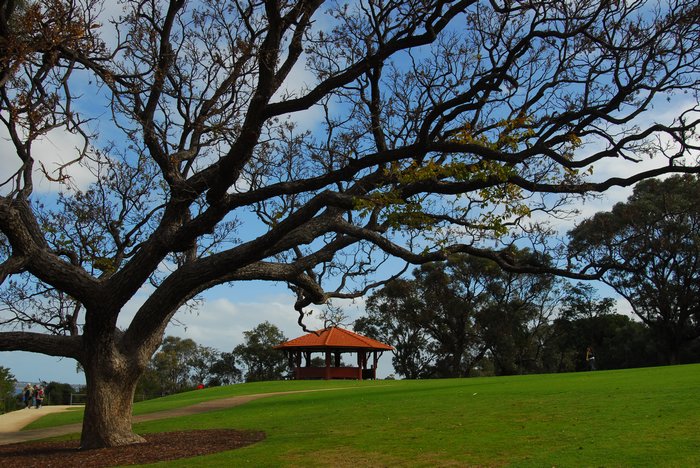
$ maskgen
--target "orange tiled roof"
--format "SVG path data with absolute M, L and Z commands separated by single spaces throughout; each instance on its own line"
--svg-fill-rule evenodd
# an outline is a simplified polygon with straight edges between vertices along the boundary
M 302 348 L 332 348 L 355 349 L 386 350 L 392 350 L 392 347 L 378 341 L 338 327 L 330 327 L 313 333 L 313 332 L 291 340 L 274 347 L 277 349 Z

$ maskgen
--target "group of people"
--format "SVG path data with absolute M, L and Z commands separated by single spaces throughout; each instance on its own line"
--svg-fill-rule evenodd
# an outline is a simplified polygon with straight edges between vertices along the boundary
M 37 409 L 41 408 L 44 398 L 45 392 L 43 387 L 37 383 L 36 387 L 31 384 L 27 384 L 23 390 L 23 401 L 25 405 L 25 408 L 29 409 L 33 406 Z

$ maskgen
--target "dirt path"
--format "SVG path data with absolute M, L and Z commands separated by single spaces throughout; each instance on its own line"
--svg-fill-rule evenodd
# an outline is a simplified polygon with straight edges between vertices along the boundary
M 38 410 L 32 409 L 23 409 L 0 415 L 0 445 L 4 445 L 21 442 L 76 433 L 81 431 L 82 424 L 80 423 L 33 430 L 20 431 L 20 429 L 36 419 L 50 412 L 64 411 L 72 406 L 47 406 Z M 224 409 L 244 404 L 257 399 L 290 394 L 340 390 L 354 387 L 341 387 L 337 388 L 292 391 L 246 395 L 208 401 L 189 406 L 140 415 L 133 417 L 133 422 L 136 423 L 196 414 Z
M 70 408 L 76 408 L 75 406 L 63 405 L 53 405 L 51 406 L 43 406 L 39 409 L 31 408 L 27 409 L 25 408 L 0 415 L 0 435 L 7 433 L 15 432 L 20 430 L 27 425 L 37 419 L 47 414 L 65 411 Z

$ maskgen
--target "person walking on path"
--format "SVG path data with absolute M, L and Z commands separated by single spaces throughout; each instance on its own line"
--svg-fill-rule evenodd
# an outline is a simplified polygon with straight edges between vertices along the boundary
M 37 385 L 35 389 L 35 398 L 36 404 L 35 408 L 38 409 L 42 407 L 42 405 L 44 397 L 44 390 L 42 386 L 41 385 Z
M 33 388 L 31 384 L 28 384 L 24 387 L 23 398 L 25 404 L 25 408 L 29 409 L 32 405 Z

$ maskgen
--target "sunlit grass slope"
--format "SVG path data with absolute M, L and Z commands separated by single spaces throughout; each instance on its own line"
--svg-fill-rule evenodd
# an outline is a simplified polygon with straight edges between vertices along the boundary
M 253 393 L 310 388 L 347 386 L 351 388 L 325 392 L 303 393 L 265 398 L 231 409 L 187 417 L 136 424 L 136 432 L 146 432 L 221 427 L 264 430 L 268 439 L 251 447 L 194 459 L 166 462 L 162 466 L 452 466 L 631 466 L 700 466 L 700 365 L 587 373 L 468 379 L 383 382 L 292 382 L 234 386 L 195 394 L 203 398 L 226 396 L 231 392 Z M 192 396 L 183 395 L 149 405 L 174 404 L 175 400 L 190 403 Z M 137 406 L 138 411 L 147 411 L 145 404 Z
M 215 387 L 172 395 L 164 397 L 135 403 L 133 414 L 137 415 L 150 413 L 197 404 L 201 402 L 230 397 L 264 393 L 273 393 L 293 391 L 320 390 L 342 388 L 367 387 L 368 384 L 383 385 L 385 381 L 368 382 L 346 381 L 279 381 L 275 382 L 259 382 L 221 387 Z M 83 406 L 77 406 L 65 413 L 51 413 L 25 427 L 24 430 L 28 430 L 82 422 Z

